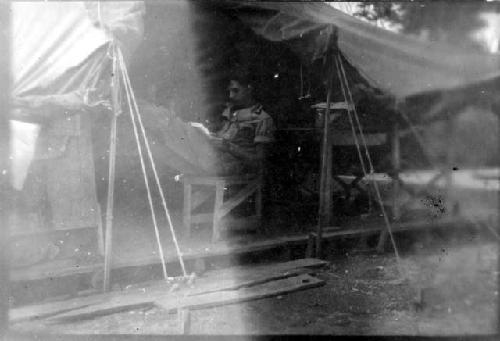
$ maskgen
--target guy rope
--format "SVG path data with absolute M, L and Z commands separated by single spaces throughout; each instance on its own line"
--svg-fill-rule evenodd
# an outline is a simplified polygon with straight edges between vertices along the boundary
M 373 165 L 359 118 L 353 99 L 346 74 L 341 57 L 337 55 L 336 61 L 337 72 L 345 102 L 349 104 L 347 107 L 347 111 L 353 135 L 354 140 L 360 161 L 364 176 L 367 177 L 368 175 L 361 152 L 361 150 L 357 136 L 355 126 L 357 126 L 364 149 L 367 160 L 369 164 L 369 174 L 371 179 L 373 177 L 374 171 Z M 398 269 L 401 276 L 405 278 L 406 274 L 402 268 L 399 254 L 392 231 L 392 227 L 383 203 L 379 187 L 376 181 L 373 179 L 371 182 L 375 191 L 377 201 L 381 210 L 388 233 L 395 253 Z
M 193 276 L 188 276 L 186 270 L 181 251 L 176 235 L 156 167 L 146 132 L 135 96 L 124 60 L 122 51 L 117 44 L 113 44 L 113 62 L 114 80 L 121 76 L 122 84 L 119 81 L 114 81 L 115 92 L 122 85 L 126 95 L 128 107 L 140 160 L 142 172 L 147 192 L 149 206 L 151 213 L 158 250 L 162 266 L 163 276 L 166 281 L 171 281 L 175 279 L 168 276 L 165 257 L 162 244 L 148 177 L 146 169 L 145 158 L 143 154 L 144 147 L 153 173 L 156 186 L 160 195 L 162 205 L 172 238 L 182 271 L 182 278 L 187 280 Z M 108 205 L 111 209 L 106 210 L 108 211 L 105 258 L 104 281 L 104 291 L 109 289 L 111 254 L 111 234 L 112 200 L 113 200 L 112 187 L 108 191 Z M 110 152 L 110 159 L 116 158 L 116 113 L 114 113 L 112 125 L 111 144 L 114 148 Z M 114 179 L 114 161 L 110 160 L 110 179 Z

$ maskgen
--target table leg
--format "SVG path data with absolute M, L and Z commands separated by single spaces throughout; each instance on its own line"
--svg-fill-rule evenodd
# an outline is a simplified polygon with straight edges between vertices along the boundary
M 213 221 L 213 232 L 212 241 L 217 241 L 220 239 L 221 219 L 221 209 L 223 204 L 224 186 L 224 181 L 216 181 L 216 191 L 214 208 Z
M 191 199 L 192 185 L 188 183 L 184 183 L 184 194 L 183 215 L 183 223 L 185 232 L 187 237 L 191 237 L 191 214 L 192 216 L 191 208 Z

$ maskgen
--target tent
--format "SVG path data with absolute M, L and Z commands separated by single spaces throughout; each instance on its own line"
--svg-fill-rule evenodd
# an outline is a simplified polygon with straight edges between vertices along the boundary
M 110 53 L 113 44 L 121 44 L 125 54 L 130 55 L 142 35 L 142 22 L 143 4 L 135 2 L 104 4 L 82 2 L 60 3 L 25 2 L 12 4 L 12 90 L 13 106 L 11 112 L 11 165 L 13 185 L 16 190 L 14 200 L 15 213 L 11 216 L 10 226 L 12 235 L 33 235 L 34 246 L 21 245 L 13 251 L 14 263 L 20 264 L 34 262 L 50 250 L 44 246 L 45 231 L 75 232 L 75 242 L 68 249 L 77 249 L 76 239 L 83 243 L 82 233 L 76 232 L 89 227 L 97 227 L 101 219 L 97 202 L 92 145 L 90 113 L 98 111 L 103 98 L 102 90 L 109 86 L 112 61 Z
M 326 59 L 329 53 L 337 53 L 370 85 L 392 95 L 400 102 L 447 91 L 462 91 L 473 88 L 479 91 L 484 84 L 489 90 L 487 101 L 494 101 L 497 96 L 493 84 L 498 80 L 500 56 L 477 51 L 464 50 L 436 42 L 426 42 L 382 30 L 347 15 L 323 3 L 301 3 L 212 1 L 204 2 L 172 1 L 167 3 L 117 2 L 13 2 L 13 106 L 12 115 L 13 160 L 15 188 L 22 189 L 28 167 L 45 134 L 45 160 L 63 160 L 60 156 L 72 148 L 80 165 L 69 169 L 72 176 L 63 177 L 61 173 L 49 172 L 48 187 L 57 190 L 48 196 L 55 200 L 52 208 L 86 218 L 76 226 L 92 224 L 96 218 L 94 166 L 89 157 L 90 124 L 86 121 L 90 114 L 108 113 L 113 91 L 113 50 L 118 46 L 129 66 L 132 83 L 139 93 L 146 95 L 152 82 L 163 88 L 174 110 L 187 120 L 205 120 L 208 110 L 215 110 L 222 101 L 221 93 L 214 93 L 215 86 L 223 87 L 227 66 L 240 62 L 245 56 L 226 55 L 225 51 L 233 39 L 245 39 L 245 32 L 251 32 L 268 42 L 281 44 L 297 55 L 302 64 L 325 71 L 332 67 L 332 62 Z M 64 178 L 70 179 L 67 184 L 72 190 L 64 190 L 59 181 Z M 239 30 L 224 29 L 222 23 L 228 23 Z M 162 125 L 151 121 L 148 127 L 160 129 Z M 75 188 L 77 174 L 86 174 Z M 65 222 L 61 219 L 61 226 L 75 225 L 75 221 Z M 59 200 L 68 194 L 73 193 L 73 200 Z M 161 60 L 162 65 L 154 64 L 155 57 Z M 119 97 L 125 98 L 125 93 L 114 93 Z M 156 27 L 147 27 L 148 23 L 157 23 Z M 156 145 L 168 151 L 170 146 Z M 69 147 L 69 140 L 74 140 L 74 147 Z M 326 98 L 326 88 L 322 83 L 323 94 Z M 68 167 L 76 163 L 66 160 Z M 175 157 L 175 148 L 170 156 Z

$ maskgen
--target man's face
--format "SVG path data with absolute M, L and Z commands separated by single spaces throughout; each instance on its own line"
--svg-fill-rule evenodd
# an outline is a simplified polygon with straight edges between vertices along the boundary
M 231 80 L 228 87 L 229 99 L 230 103 L 236 106 L 245 105 L 251 102 L 251 86 L 245 86 L 234 80 Z

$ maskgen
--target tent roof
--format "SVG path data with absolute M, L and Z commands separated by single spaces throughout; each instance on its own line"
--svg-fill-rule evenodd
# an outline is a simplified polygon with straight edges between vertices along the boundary
M 314 37 L 315 50 L 304 49 L 309 58 L 318 58 L 326 49 L 328 25 L 334 25 L 338 31 L 338 48 L 350 63 L 375 86 L 392 94 L 399 98 L 430 91 L 454 88 L 493 79 L 500 76 L 500 55 L 490 54 L 485 52 L 460 49 L 440 42 L 425 42 L 412 37 L 387 31 L 348 15 L 324 3 L 296 2 L 292 3 L 274 2 L 257 2 L 237 3 L 230 1 L 225 5 L 234 9 L 241 20 L 250 26 L 257 33 L 271 40 L 286 40 L 295 43 L 303 38 L 311 39 L 310 32 L 317 32 L 322 38 Z
M 12 12 L 12 65 L 13 95 L 20 95 L 41 87 L 52 85 L 55 80 L 58 84 L 57 88 L 50 89 L 53 93 L 68 91 L 68 84 L 76 84 L 75 79 L 84 84 L 99 73 L 97 64 L 105 64 L 106 55 L 101 49 L 113 39 L 121 44 L 126 53 L 130 53 L 137 44 L 142 34 L 142 22 L 143 6 L 142 2 L 37 2 L 13 2 L 11 6 Z M 60 80 L 64 77 L 68 82 Z
M 424 42 L 408 36 L 387 31 L 343 13 L 324 3 L 306 2 L 240 2 L 228 0 L 210 2 L 209 4 L 229 11 L 258 34 L 271 41 L 286 41 L 303 58 L 311 61 L 323 56 L 335 31 L 338 48 L 347 60 L 374 86 L 400 98 L 431 91 L 461 87 L 500 77 L 500 56 L 484 52 L 461 49 L 437 42 Z M 109 41 L 110 37 L 105 31 L 94 24 L 97 15 L 116 39 L 123 42 L 125 47 L 137 44 L 132 41 L 142 35 L 142 3 L 124 2 L 100 2 L 100 9 L 94 8 L 96 3 L 76 2 L 42 2 L 15 2 L 13 6 L 14 43 L 13 74 L 15 95 L 51 82 L 68 70 L 82 64 L 95 51 Z

